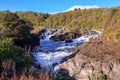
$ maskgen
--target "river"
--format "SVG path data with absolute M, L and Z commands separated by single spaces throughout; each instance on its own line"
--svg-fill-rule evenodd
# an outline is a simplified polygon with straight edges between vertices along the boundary
M 39 45 L 35 47 L 35 51 L 33 52 L 32 53 L 36 61 L 36 64 L 40 64 L 41 67 L 47 70 L 54 70 L 55 72 L 56 68 L 55 67 L 61 63 L 62 61 L 63 63 L 63 58 L 67 57 L 65 56 L 71 56 L 69 55 L 73 54 L 73 53 L 75 49 L 75 45 L 77 45 L 75 44 L 80 45 L 86 42 L 89 42 L 90 38 L 95 37 L 96 37 L 101 34 L 101 32 L 96 30 L 91 30 L 95 32 L 95 34 L 93 34 L 85 35 L 75 39 L 72 39 L 72 42 L 67 43 L 64 41 L 58 41 L 60 42 L 56 41 L 50 40 L 50 37 L 56 34 L 57 34 L 57 32 L 61 33 L 65 30 L 63 29 L 58 29 L 46 28 L 44 34 L 44 38 L 43 38 L 40 36 L 39 35 L 40 41 L 40 45 Z M 57 30 L 56 32 L 52 33 L 50 32 L 53 30 Z

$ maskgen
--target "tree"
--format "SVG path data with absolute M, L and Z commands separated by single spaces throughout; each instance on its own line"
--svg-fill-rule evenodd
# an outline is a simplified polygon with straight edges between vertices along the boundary
M 0 29 L 0 37 L 1 39 L 8 38 L 12 38 L 15 42 L 15 44 L 22 46 L 26 45 L 24 44 L 29 44 L 31 42 L 32 38 L 31 37 L 31 33 L 30 33 L 33 28 L 32 27 L 32 23 L 29 22 L 24 20 L 20 19 L 19 18 L 16 14 L 9 12 L 4 12 L 0 14 L 3 14 L 3 16 L 0 15 L 1 20 L 2 20 L 0 24 L 1 24 Z
M 2 61 L 7 60 L 13 60 L 11 61 L 15 62 L 16 68 L 22 68 L 26 66 L 28 67 L 28 65 L 29 67 L 32 62 L 32 59 L 29 57 L 25 55 L 25 53 L 24 49 L 18 46 L 15 46 L 13 40 L 9 38 L 5 38 L 7 39 L 0 40 L 0 65 Z

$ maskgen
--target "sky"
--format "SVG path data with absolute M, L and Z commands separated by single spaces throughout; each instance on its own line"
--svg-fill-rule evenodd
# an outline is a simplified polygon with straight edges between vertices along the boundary
M 0 0 L 0 11 L 7 10 L 9 10 L 13 12 L 18 11 L 31 11 L 36 12 L 49 13 L 60 12 L 68 10 L 69 8 L 76 5 L 79 6 L 91 6 L 95 5 L 99 7 L 105 7 L 109 8 L 117 6 L 120 6 L 120 0 Z

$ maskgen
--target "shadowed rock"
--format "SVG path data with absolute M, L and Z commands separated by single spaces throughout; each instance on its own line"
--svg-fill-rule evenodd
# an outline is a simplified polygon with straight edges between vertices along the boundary
M 77 38 L 81 36 L 81 34 L 73 32 L 67 32 L 67 33 L 55 35 L 50 37 L 52 38 L 49 39 L 56 41 L 62 41 L 71 42 L 73 38 L 74 39 Z

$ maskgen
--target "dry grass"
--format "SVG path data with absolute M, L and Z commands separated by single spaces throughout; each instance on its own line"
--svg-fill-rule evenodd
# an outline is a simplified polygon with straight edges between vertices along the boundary
M 51 79 L 47 73 L 42 73 L 37 77 L 31 76 L 33 75 L 26 76 L 25 73 L 23 73 L 19 76 L 15 75 L 17 74 L 12 75 L 14 76 L 10 78 L 6 75 L 9 73 L 5 72 L 2 72 L 2 74 L 0 78 L 0 80 L 52 80 L 52 77 Z
M 100 36 L 102 37 L 94 40 L 90 40 L 92 41 L 85 43 L 76 49 L 77 52 L 78 50 L 79 54 L 82 54 L 90 58 L 104 58 L 107 59 L 105 58 L 106 56 L 107 55 L 114 57 L 113 58 L 119 61 L 120 59 L 120 45 L 119 47 L 118 42 L 113 42 L 115 41 L 107 40 L 104 36 Z
M 15 65 L 13 61 L 12 63 L 12 60 L 9 59 L 7 60 L 2 61 L 2 65 L 1 69 L 2 71 L 0 76 L 0 80 L 52 80 L 52 75 L 49 74 L 45 72 L 40 71 L 42 72 L 38 73 L 37 74 L 37 70 L 36 73 L 29 73 L 29 70 L 28 72 L 27 68 L 19 72 L 17 71 L 20 71 L 15 69 Z

